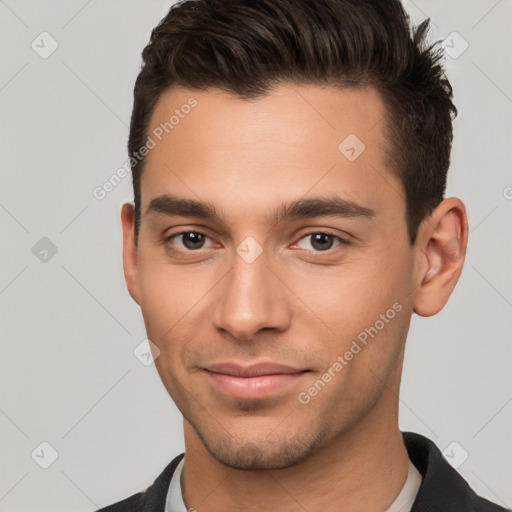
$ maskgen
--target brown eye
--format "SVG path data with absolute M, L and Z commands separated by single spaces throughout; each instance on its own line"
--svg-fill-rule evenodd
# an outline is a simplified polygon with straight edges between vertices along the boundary
M 193 232 L 183 234 L 183 245 L 189 249 L 196 249 L 201 248 L 204 244 L 205 236 L 199 233 Z
M 344 242 L 340 238 L 334 235 L 328 233 L 321 232 L 311 233 L 301 238 L 298 244 L 300 248 L 317 252 L 327 251 L 332 248 L 335 244 L 336 241 L 338 246 L 339 245 Z
M 203 248 L 208 237 L 202 233 L 190 231 L 191 232 L 184 232 L 172 235 L 166 240 L 170 243 L 177 245 L 179 249 L 195 250 Z
M 311 245 L 317 250 L 321 251 L 330 249 L 334 243 L 334 236 L 324 233 L 316 233 L 311 235 Z

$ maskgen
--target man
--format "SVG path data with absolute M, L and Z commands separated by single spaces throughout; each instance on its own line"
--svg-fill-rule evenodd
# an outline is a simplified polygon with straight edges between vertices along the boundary
M 466 208 L 458 198 L 444 198 L 452 137 L 452 89 L 441 68 L 439 50 L 425 45 L 428 21 L 413 30 L 399 0 L 198 0 L 178 3 L 153 31 L 137 81 L 129 140 L 135 201 L 122 207 L 124 273 L 131 297 L 140 305 L 159 376 L 184 417 L 185 453 L 176 457 L 148 489 L 102 511 L 340 511 L 488 511 L 505 510 L 476 495 L 427 438 L 398 430 L 398 398 L 405 343 L 412 313 L 430 317 L 445 307 L 462 271 L 468 235 Z

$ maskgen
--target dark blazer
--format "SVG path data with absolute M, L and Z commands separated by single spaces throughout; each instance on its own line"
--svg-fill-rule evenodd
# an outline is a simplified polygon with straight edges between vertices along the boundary
M 478 497 L 456 470 L 450 466 L 434 443 L 425 437 L 411 432 L 402 432 L 403 438 L 411 461 L 422 475 L 423 479 L 411 512 L 503 512 L 507 510 L 483 498 Z M 144 491 L 102 509 L 97 512 L 164 512 L 166 497 L 173 473 L 184 454 L 182 453 L 172 460 L 151 486 Z

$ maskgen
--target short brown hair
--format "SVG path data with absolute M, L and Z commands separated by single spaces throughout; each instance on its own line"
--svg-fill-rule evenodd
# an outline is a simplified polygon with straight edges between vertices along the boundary
M 440 47 L 424 45 L 430 20 L 426 20 L 417 27 L 411 28 L 410 20 L 399 0 L 186 0 L 173 5 L 168 13 L 152 31 L 150 41 L 142 53 L 143 64 L 135 84 L 128 150 L 132 155 L 146 143 L 150 119 L 161 93 L 174 84 L 200 90 L 216 88 L 233 93 L 246 100 L 263 96 L 275 85 L 282 83 L 332 85 L 342 88 L 372 86 L 379 91 L 386 107 L 386 129 L 389 163 L 404 186 L 408 229 L 411 245 L 415 242 L 418 226 L 444 198 L 452 141 L 452 119 L 458 113 L 452 102 L 452 88 L 440 63 L 443 53 Z M 135 209 L 135 237 L 140 227 L 140 179 L 145 160 L 131 159 Z

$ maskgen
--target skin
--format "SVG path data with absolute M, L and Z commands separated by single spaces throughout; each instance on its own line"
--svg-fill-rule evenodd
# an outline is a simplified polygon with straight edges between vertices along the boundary
M 446 198 L 420 226 L 414 247 L 408 242 L 403 185 L 386 166 L 385 109 L 378 93 L 372 88 L 339 90 L 327 87 L 283 84 L 258 100 L 245 101 L 220 90 L 194 91 L 175 86 L 161 95 L 151 121 L 150 132 L 193 96 L 198 105 L 149 152 L 141 182 L 141 228 L 135 245 L 133 205 L 122 205 L 124 272 L 129 293 L 141 308 L 148 336 L 161 352 L 155 361 L 162 382 L 184 416 L 186 460 L 181 482 L 185 505 L 199 511 L 334 510 L 383 511 L 393 502 L 406 480 L 408 460 L 398 425 L 398 397 L 405 342 L 412 313 L 430 317 L 443 309 L 463 269 L 468 230 L 464 205 L 458 198 Z M 306 371 L 293 384 L 267 398 L 250 400 L 233 398 L 220 393 L 202 367 L 223 361 L 246 363 L 275 361 Z M 300 199 L 336 196 L 373 210 L 374 216 L 293 218 L 276 223 L 268 214 L 283 204 Z M 371 326 L 397 302 L 403 307 L 308 404 L 299 403 L 298 394 L 308 389 L 346 352 L 361 331 Z M 147 212 L 151 200 L 163 194 L 210 202 L 220 215 L 220 220 Z M 349 161 L 337 147 L 350 134 L 356 134 L 367 148 L 355 161 Z M 263 252 L 250 264 L 235 251 L 249 235 L 257 241 Z M 203 247 L 190 249 L 182 236 L 168 237 L 186 231 L 206 234 Z M 313 233 L 328 233 L 332 248 L 314 244 Z

